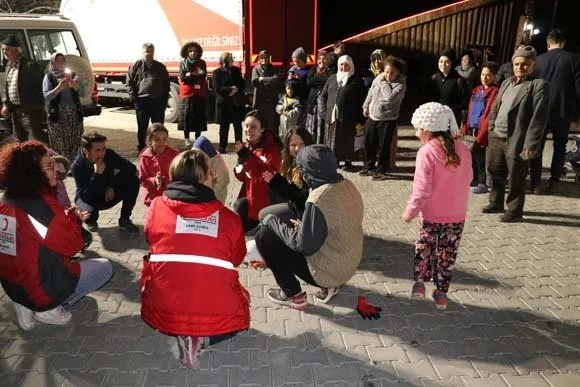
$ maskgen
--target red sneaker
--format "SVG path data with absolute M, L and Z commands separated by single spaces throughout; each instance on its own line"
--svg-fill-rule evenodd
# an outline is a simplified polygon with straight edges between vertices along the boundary
M 432 292 L 432 297 L 435 303 L 436 308 L 441 310 L 445 310 L 447 306 L 448 302 L 447 294 L 437 289 Z
M 425 295 L 426 291 L 424 283 L 420 281 L 416 281 L 413 285 L 411 295 L 411 297 L 416 298 L 425 298 Z
M 308 305 L 305 291 L 291 297 L 287 297 L 284 293 L 280 288 L 270 288 L 267 293 L 267 297 L 273 302 L 280 305 L 287 306 L 294 309 L 299 310 L 304 310 Z

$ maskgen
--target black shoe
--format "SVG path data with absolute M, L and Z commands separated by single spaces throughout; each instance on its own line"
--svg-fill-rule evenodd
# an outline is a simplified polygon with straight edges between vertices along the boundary
M 87 220 L 83 223 L 85 224 L 88 231 L 92 232 L 96 232 L 99 230 L 99 226 L 97 221 Z
M 366 167 L 359 171 L 359 175 L 363 176 L 367 176 L 375 174 L 374 173 L 375 168 L 368 168 Z
M 505 209 L 496 207 L 495 205 L 490 203 L 490 204 L 486 206 L 482 209 L 482 213 L 490 214 L 491 213 L 503 213 Z
M 386 173 L 380 172 L 378 172 L 374 174 L 372 178 L 373 181 L 383 181 L 388 179 L 388 175 Z
M 218 151 L 219 151 L 220 154 L 226 154 L 227 152 L 226 148 L 222 147 L 220 147 Z
M 126 232 L 133 233 L 138 233 L 140 230 L 131 220 L 130 218 L 120 218 L 119 221 L 119 229 Z
M 536 195 L 547 195 L 554 194 L 557 190 L 559 185 L 559 181 L 558 180 L 550 179 L 545 185 L 541 185 L 539 186 L 534 188 L 533 193 Z
M 518 215 L 520 216 L 510 214 L 506 212 L 500 216 L 499 221 L 503 223 L 511 223 L 518 222 L 522 221 L 523 217 L 524 216 Z

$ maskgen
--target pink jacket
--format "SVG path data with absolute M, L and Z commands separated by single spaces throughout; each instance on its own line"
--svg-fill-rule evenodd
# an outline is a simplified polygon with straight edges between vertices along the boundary
M 150 147 L 146 147 L 139 156 L 139 178 L 141 185 L 145 190 L 144 203 L 147 207 L 156 196 L 161 196 L 169 182 L 169 168 L 173 158 L 180 153 L 177 149 L 167 146 L 165 150 L 159 155 L 154 153 Z M 164 179 L 164 184 L 159 190 L 155 184 L 155 177 L 159 172 Z
M 406 209 L 406 214 L 412 217 L 420 214 L 424 220 L 436 223 L 450 223 L 463 222 L 466 217 L 468 201 L 470 190 L 470 183 L 472 179 L 472 167 L 471 152 L 459 140 L 455 140 L 455 150 L 460 159 L 460 166 L 445 166 L 445 153 L 438 140 L 433 139 L 419 149 L 416 159 L 416 165 L 412 193 Z

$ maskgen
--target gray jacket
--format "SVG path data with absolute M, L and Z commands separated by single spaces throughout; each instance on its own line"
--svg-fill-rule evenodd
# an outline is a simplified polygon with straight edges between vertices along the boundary
M 549 86 L 546 81 L 534 77 L 530 77 L 522 82 L 523 83 L 516 96 L 512 107 L 508 114 L 508 127 L 507 156 L 511 158 L 518 157 L 524 148 L 532 151 L 536 154 L 532 158 L 538 157 L 541 143 L 549 112 Z M 495 121 L 501 105 L 502 96 L 512 80 L 507 78 L 501 86 L 489 119 L 489 135 L 494 136 Z
M 400 107 L 406 91 L 406 76 L 402 74 L 398 75 L 392 83 L 385 80 L 384 74 L 379 74 L 374 80 L 363 104 L 363 108 L 369 109 L 369 115 L 371 119 L 376 121 L 395 120 L 399 118 Z

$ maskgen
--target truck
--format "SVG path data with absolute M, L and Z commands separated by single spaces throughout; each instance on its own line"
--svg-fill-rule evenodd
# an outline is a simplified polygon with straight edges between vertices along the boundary
M 257 64 L 259 51 L 266 49 L 271 53 L 273 65 L 282 73 L 290 67 L 291 53 L 298 47 L 303 47 L 308 54 L 308 62 L 313 65 L 317 49 L 319 0 L 306 0 L 299 4 L 288 0 L 70 0 L 62 0 L 59 12 L 74 22 L 83 37 L 91 62 L 100 98 L 125 99 L 129 97 L 124 84 L 129 66 L 141 57 L 141 47 L 146 41 L 155 45 L 155 59 L 165 64 L 171 77 L 171 90 L 165 117 L 166 122 L 176 122 L 179 116 L 178 89 L 177 73 L 181 59 L 179 54 L 181 46 L 190 41 L 197 41 L 204 50 L 202 59 L 207 62 L 209 79 L 212 71 L 218 67 L 220 54 L 226 50 L 232 53 L 235 64 L 240 67 L 246 79 L 250 79 L 252 67 Z M 246 82 L 248 94 L 251 93 L 251 82 Z M 210 83 L 210 100 L 214 94 Z

